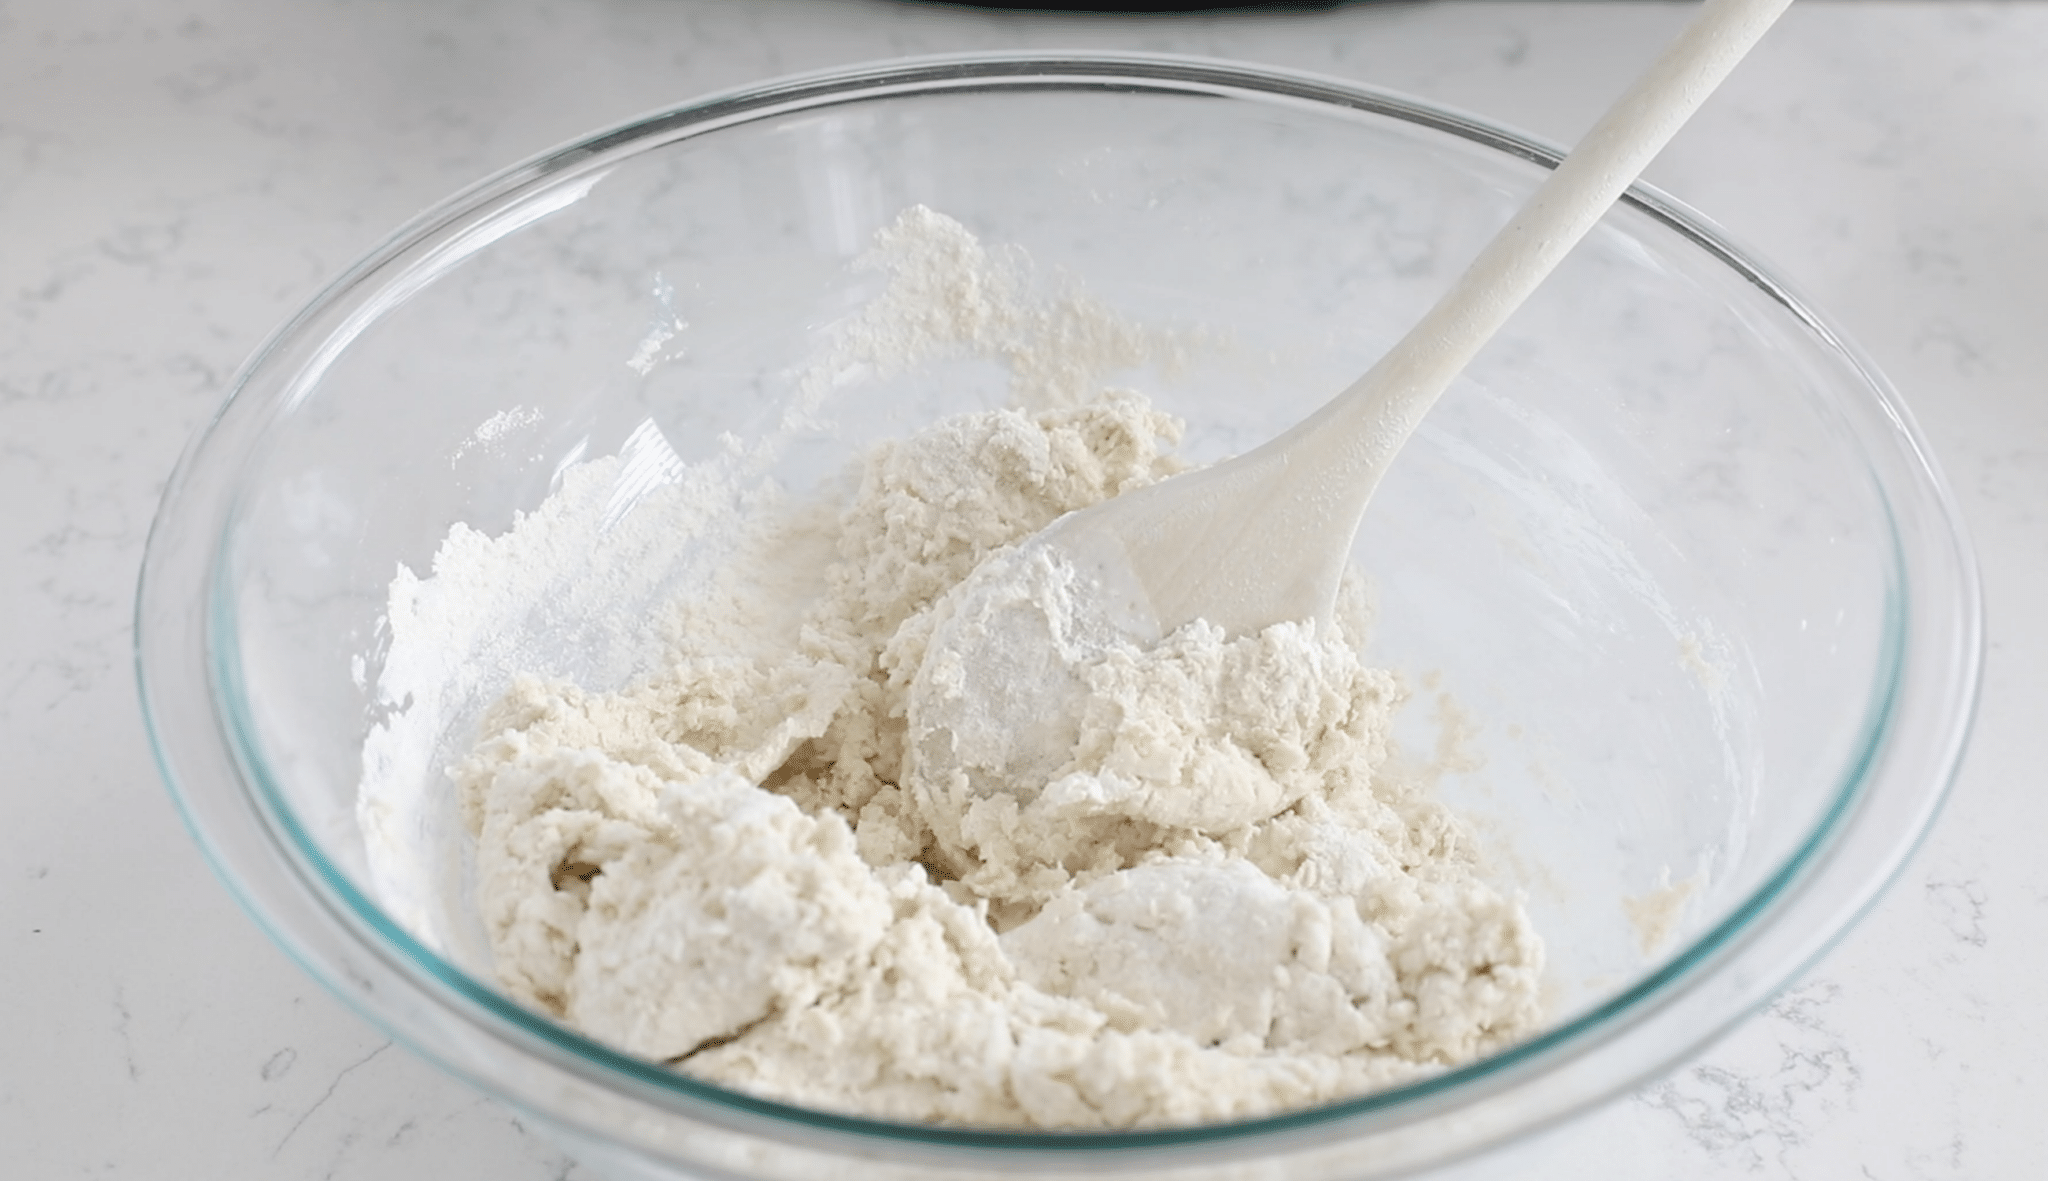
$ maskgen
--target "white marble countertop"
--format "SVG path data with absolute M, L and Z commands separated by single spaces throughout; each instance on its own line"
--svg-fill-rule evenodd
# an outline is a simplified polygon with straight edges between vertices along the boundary
M 0 799 L 0 1173 L 21 1178 L 589 1178 L 505 1114 L 349 1014 L 267 942 L 210 873 L 159 783 L 139 720 L 129 656 L 131 595 L 145 533 L 168 470 L 247 352 L 320 284 L 407 216 L 474 178 L 586 130 L 715 88 L 855 60 L 942 50 L 1069 46 L 1194 52 L 1311 69 L 1410 91 L 1569 141 L 1686 16 L 1676 5 L 1369 4 L 1301 14 L 1134 19 L 1005 14 L 867 0 L 0 0 Z M 1991 630 L 1982 709 L 1964 770 L 1933 833 L 1875 912 L 1776 1003 L 1671 1077 L 1472 1168 L 1474 1177 L 1999 1179 L 2037 1174 L 2048 1146 L 2047 885 L 2037 847 L 2047 829 L 2048 667 L 2048 263 L 2048 6 L 1805 0 L 1653 168 L 1650 177 L 1748 242 L 1858 338 L 1903 391 L 1955 488 L 1982 555 Z

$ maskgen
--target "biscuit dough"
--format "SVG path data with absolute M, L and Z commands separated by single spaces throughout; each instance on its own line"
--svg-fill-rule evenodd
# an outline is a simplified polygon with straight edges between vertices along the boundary
M 911 791 L 905 772 L 925 734 L 907 702 L 951 587 L 1063 513 L 1173 473 L 1179 425 L 1134 394 L 1112 393 L 1077 407 L 971 413 L 874 449 L 840 501 L 764 503 L 712 590 L 673 606 L 665 665 L 611 694 L 526 676 L 490 711 L 456 778 L 476 845 L 477 897 L 504 989 L 610 1044 L 717 1083 L 795 1104 L 888 1119 L 1009 1127 L 1116 1128 L 1238 1119 L 1335 1100 L 1460 1062 L 1530 1034 L 1538 1026 L 1542 945 L 1516 900 L 1483 881 L 1467 830 L 1419 784 L 1388 773 L 1388 729 L 1404 688 L 1359 657 L 1362 611 L 1231 639 L 1198 621 L 1145 651 L 1122 642 L 1071 670 L 1090 687 L 1071 745 L 1044 752 L 1033 781 L 978 785 L 974 792 Z

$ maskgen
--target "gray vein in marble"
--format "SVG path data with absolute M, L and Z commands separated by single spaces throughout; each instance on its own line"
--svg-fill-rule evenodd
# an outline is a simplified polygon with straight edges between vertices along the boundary
M 286 1047 L 271 1055 L 262 1065 L 259 1071 L 260 1077 L 266 1082 L 273 1082 L 287 1074 L 296 1061 L 297 1051 L 290 1047 Z
M 127 1076 L 130 1082 L 139 1082 L 141 1078 L 130 1030 L 133 1018 L 126 1001 L 124 988 L 117 986 L 114 993 L 113 1004 L 115 1015 L 113 1029 L 120 1045 Z
M 1641 1089 L 1637 1101 L 1678 1121 L 1688 1139 L 1713 1158 L 1753 1172 L 1769 1163 L 1783 1163 L 1788 1151 L 1805 1143 L 1810 1135 L 1809 1124 L 1850 1103 L 1861 1084 L 1862 1072 L 1840 1032 L 1827 1019 L 1827 1009 L 1841 993 L 1840 986 L 1824 979 L 1804 983 L 1770 1003 L 1758 1025 L 1776 1044 L 1775 1060 L 1747 1067 L 1715 1061 L 1691 1067 L 1674 1077 Z
M 337 1072 L 321 1095 L 306 1109 L 290 1127 L 272 1150 L 271 1156 L 275 1159 L 312 1116 L 331 1100 L 347 1077 L 392 1048 L 393 1043 L 385 1041 L 365 1055 Z
M 1985 912 L 1988 896 L 1983 886 L 1975 880 L 1928 882 L 1923 888 L 1928 904 L 1937 914 L 1942 924 L 1957 942 L 1972 948 L 1983 949 L 1989 942 L 1985 921 Z

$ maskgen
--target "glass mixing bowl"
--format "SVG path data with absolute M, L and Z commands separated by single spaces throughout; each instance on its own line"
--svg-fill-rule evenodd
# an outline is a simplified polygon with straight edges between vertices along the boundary
M 1399 335 L 1556 162 L 1556 150 L 1467 116 L 1350 84 L 1206 61 L 1065 55 L 914 60 L 766 84 L 651 115 L 517 166 L 428 211 L 334 283 L 260 349 L 170 482 L 142 571 L 137 656 L 145 711 L 165 775 L 214 866 L 259 920 L 313 975 L 394 1036 L 547 1130 L 593 1167 L 625 1177 L 1379 1176 L 1409 1173 L 1546 1124 L 1679 1063 L 1786 983 L 1864 909 L 1924 832 L 1957 763 L 1974 703 L 1981 630 L 1974 566 L 1953 506 L 1906 412 L 1878 374 L 1816 314 L 1693 212 L 1637 185 L 1449 392 L 1385 481 L 1355 547 L 1378 600 L 1375 657 L 1421 686 L 1402 744 L 1419 753 L 1455 730 L 1462 755 L 1437 770 L 1548 941 L 1551 1025 L 1522 1045 L 1390 1091 L 1256 1121 L 1114 1133 L 1034 1134 L 875 1122 L 738 1095 L 619 1053 L 501 997 L 468 907 L 464 840 L 443 770 L 516 667 L 615 684 L 629 673 L 603 617 L 658 598 L 660 570 L 607 597 L 571 580 L 398 660 L 386 611 L 398 567 L 424 574 L 453 525 L 496 535 L 542 503 L 576 461 L 623 452 L 617 504 L 780 431 L 777 464 L 748 478 L 807 490 L 872 441 L 1005 396 L 1002 369 L 960 357 L 910 372 L 846 369 L 820 397 L 795 374 L 878 288 L 855 260 L 875 229 L 918 202 L 1029 254 L 1036 275 L 1190 345 L 1183 362 L 1114 375 L 1188 420 L 1187 454 L 1213 460 L 1267 438 L 1341 388 Z M 367 776 L 396 803 L 403 855 L 368 849 L 356 813 Z

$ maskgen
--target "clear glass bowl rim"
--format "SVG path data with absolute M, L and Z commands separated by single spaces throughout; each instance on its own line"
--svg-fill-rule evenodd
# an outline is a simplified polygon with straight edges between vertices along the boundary
M 401 930 L 321 853 L 265 764 L 241 700 L 233 614 L 222 576 L 235 500 L 232 475 L 278 408 L 249 402 L 243 392 L 271 371 L 310 326 L 390 278 L 408 274 L 424 243 L 612 159 L 762 117 L 882 97 L 1018 89 L 1153 91 L 1365 111 L 1447 134 L 1550 168 L 1562 151 L 1479 118 L 1367 86 L 1298 72 L 1180 56 L 1059 52 L 924 57 L 825 71 L 733 90 L 634 119 L 508 168 L 424 212 L 323 290 L 250 357 L 214 420 L 195 437 L 169 483 L 146 553 L 137 603 L 136 658 L 143 708 L 160 769 L 198 842 L 241 903 L 310 973 L 377 1024 L 480 1088 L 519 1102 L 338 981 L 333 960 L 277 918 L 279 889 L 311 897 L 431 1006 L 576 1075 L 687 1115 L 727 1112 L 871 1140 L 1034 1151 L 1159 1149 L 1265 1139 L 1324 1124 L 1392 1124 L 1440 1114 L 1502 1090 L 1523 1087 L 1562 1064 L 1622 1038 L 1739 955 L 1843 860 L 1843 847 L 1858 839 L 1857 879 L 1792 956 L 1772 965 L 1739 1003 L 1724 1003 L 1687 1043 L 1653 1054 L 1659 1061 L 1577 1097 L 1572 1110 L 1619 1091 L 1718 1036 L 1819 955 L 1868 906 L 1924 834 L 1956 769 L 1974 711 L 1983 640 L 1976 567 L 1950 495 L 1899 398 L 1853 346 L 1696 212 L 1640 182 L 1624 198 L 1767 293 L 1864 377 L 1871 421 L 1899 446 L 1908 487 L 1877 483 L 1895 517 L 1890 622 L 1861 742 L 1821 822 L 1797 851 L 1734 913 L 1610 1001 L 1500 1053 L 1400 1087 L 1305 1110 L 1241 1122 L 1120 1132 L 1024 1132 L 893 1123 L 796 1107 L 720 1088 L 611 1049 L 501 996 Z M 1943 701 L 1916 703 L 1906 689 L 1916 605 L 1893 500 L 1911 494 L 1918 512 L 1942 528 L 1929 552 L 1950 562 L 1933 580 L 1948 588 Z M 1919 783 L 1884 784 L 1910 821 L 1904 832 L 1857 830 L 1905 721 L 1932 744 Z M 203 688 L 213 724 L 198 735 L 176 733 L 169 695 Z M 238 807 L 257 822 L 272 848 L 258 855 L 216 834 L 224 812 Z M 234 783 L 203 786 L 188 770 L 197 761 L 232 766 Z M 197 626 L 202 639 L 196 654 L 165 627 L 175 617 Z M 185 551 L 195 539 L 207 550 L 203 562 Z M 296 881 L 275 882 L 281 865 Z

